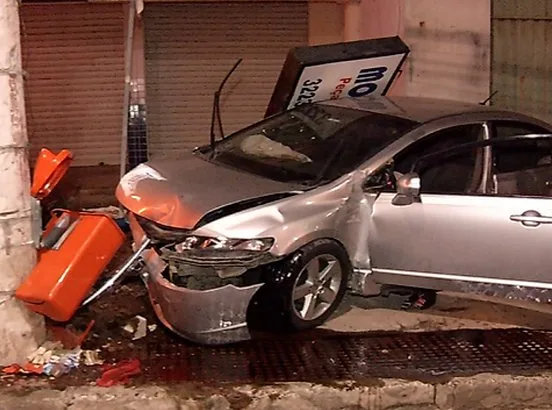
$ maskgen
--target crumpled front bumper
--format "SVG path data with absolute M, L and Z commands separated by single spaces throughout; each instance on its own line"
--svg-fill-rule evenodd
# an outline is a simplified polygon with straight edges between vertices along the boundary
M 247 325 L 247 311 L 252 298 L 262 285 L 261 283 L 244 287 L 238 287 L 230 285 L 208 290 L 194 290 L 176 286 L 164 278 L 162 274 L 166 266 L 157 253 L 152 249 L 148 249 L 141 255 L 146 265 L 142 276 L 146 284 L 153 307 L 157 316 L 164 325 L 176 333 L 189 340 L 203 344 L 225 344 L 250 339 L 250 334 Z

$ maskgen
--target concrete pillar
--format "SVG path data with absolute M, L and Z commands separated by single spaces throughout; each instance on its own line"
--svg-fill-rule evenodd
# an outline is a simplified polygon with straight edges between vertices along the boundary
M 36 260 L 36 253 L 33 243 L 29 167 L 27 153 L 27 140 L 24 102 L 18 6 L 18 0 L 0 0 L 0 177 L 2 184 L 0 191 L 0 365 L 24 362 L 27 355 L 33 351 L 44 338 L 44 323 L 42 317 L 31 313 L 14 298 L 14 292 L 24 277 L 32 270 Z

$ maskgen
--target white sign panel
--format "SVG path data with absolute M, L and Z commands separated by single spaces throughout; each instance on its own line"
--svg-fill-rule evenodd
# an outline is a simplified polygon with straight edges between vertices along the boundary
M 406 54 L 396 54 L 392 55 L 337 62 L 305 67 L 298 82 L 289 105 L 288 109 L 305 103 L 347 97 L 359 97 L 369 95 L 375 96 L 383 94 Z

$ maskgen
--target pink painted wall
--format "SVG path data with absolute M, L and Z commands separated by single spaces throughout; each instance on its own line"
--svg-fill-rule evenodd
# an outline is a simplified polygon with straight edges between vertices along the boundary
M 362 7 L 363 19 L 367 19 L 363 27 L 362 35 L 366 38 L 372 38 L 394 36 L 402 33 L 402 11 L 404 0 L 362 0 Z
M 490 85 L 490 0 L 362 0 L 362 38 L 369 38 L 398 35 L 407 43 L 411 50 L 404 72 L 390 92 L 390 93 L 453 99 L 478 102 L 488 97 Z

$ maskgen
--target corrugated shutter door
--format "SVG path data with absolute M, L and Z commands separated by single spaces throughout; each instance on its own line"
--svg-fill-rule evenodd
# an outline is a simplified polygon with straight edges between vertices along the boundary
M 498 93 L 491 99 L 494 106 L 530 113 L 552 123 L 552 44 L 552 2 L 539 0 L 493 0 L 492 31 L 492 91 Z
M 70 149 L 74 152 L 76 165 L 116 164 L 120 163 L 120 150 L 124 80 L 124 10 L 122 4 L 24 4 L 21 8 L 23 66 L 28 75 L 25 82 L 26 107 L 28 132 L 31 145 L 31 159 L 35 158 L 38 149 L 45 147 L 53 150 Z
M 226 74 L 240 56 L 244 61 L 228 82 L 221 98 L 222 120 L 226 134 L 262 118 L 287 53 L 291 47 L 308 44 L 308 16 L 307 3 L 292 2 L 270 3 L 251 2 L 247 3 L 226 3 L 146 4 L 144 17 L 146 49 L 146 93 L 148 116 L 148 138 L 151 157 L 163 157 L 176 156 L 195 146 L 208 143 L 213 94 Z

